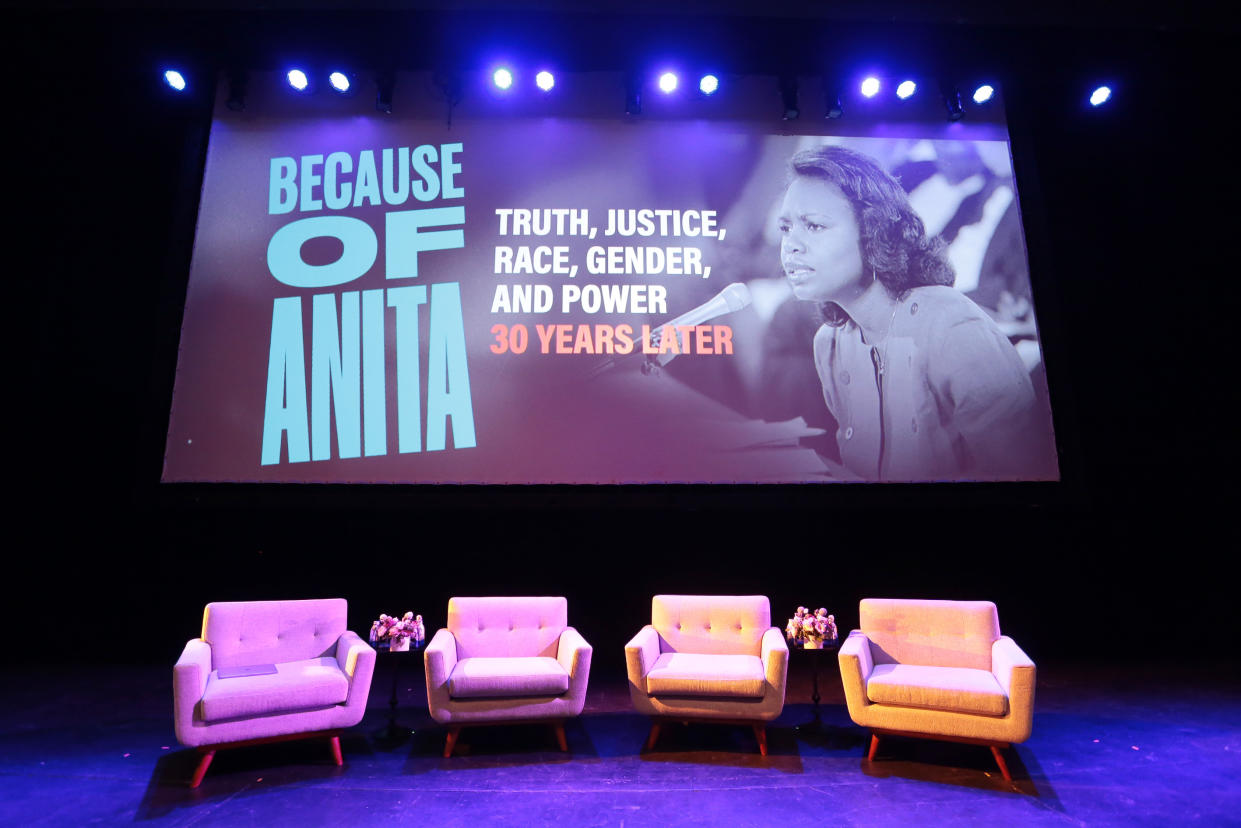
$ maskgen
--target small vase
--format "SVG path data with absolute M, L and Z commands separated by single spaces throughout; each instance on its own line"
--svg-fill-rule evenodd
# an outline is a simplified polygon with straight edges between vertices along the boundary
M 391 639 L 390 652 L 406 652 L 409 650 L 410 642 L 410 637 L 401 636 Z
M 822 639 L 807 639 L 803 645 L 803 649 L 814 650 L 823 649 L 824 643 Z

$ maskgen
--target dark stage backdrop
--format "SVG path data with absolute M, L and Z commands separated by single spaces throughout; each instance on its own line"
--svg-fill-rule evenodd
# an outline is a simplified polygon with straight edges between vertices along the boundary
M 155 44 L 177 35 L 203 48 L 227 40 L 231 20 L 95 15 L 26 18 L 7 30 L 18 64 L 41 67 L 7 105 L 21 127 L 6 130 L 11 203 L 17 207 L 8 285 L 14 376 L 10 529 L 4 562 L 4 622 L 21 660 L 173 663 L 209 600 L 344 595 L 357 630 L 379 613 L 415 610 L 438 626 L 449 595 L 476 592 L 545 592 L 569 595 L 571 618 L 597 646 L 596 669 L 620 671 L 620 647 L 645 619 L 653 591 L 769 593 L 779 623 L 797 604 L 829 607 L 846 630 L 856 619 L 857 600 L 869 594 L 993 599 L 1003 624 L 1037 659 L 1206 657 L 1235 652 L 1236 614 L 1228 572 L 1238 535 L 1232 518 L 1235 464 L 1231 241 L 1237 221 L 1233 150 L 1212 91 L 1182 82 L 1185 77 L 1219 78 L 1226 38 L 1205 32 L 952 29 L 957 52 L 1001 67 L 1042 353 L 1053 411 L 1061 481 L 1007 485 L 508 487 L 403 485 L 160 484 L 168 429 L 211 117 L 212 94 L 186 101 L 160 97 Z M 1114 107 L 1095 113 L 1077 105 L 1104 68 L 1119 79 Z M 245 336 L 270 337 L 271 295 L 264 316 Z M 678 376 L 679 356 L 655 382 Z

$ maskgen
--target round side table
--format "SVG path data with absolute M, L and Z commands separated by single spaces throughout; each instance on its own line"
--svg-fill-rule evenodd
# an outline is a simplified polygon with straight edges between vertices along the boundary
M 377 665 L 382 661 L 392 662 L 392 678 L 389 705 L 388 723 L 375 736 L 382 741 L 392 742 L 401 740 L 405 734 L 396 724 L 396 717 L 398 705 L 398 689 L 402 666 L 412 658 L 417 658 L 424 648 L 425 642 L 419 643 L 411 642 L 408 650 L 392 651 L 387 641 L 370 642 L 377 654 Z
M 804 726 L 818 730 L 821 725 L 819 675 L 823 653 L 833 655 L 838 652 L 841 644 L 841 639 L 823 641 L 822 648 L 806 648 L 801 644 L 793 641 L 788 642 L 791 659 L 804 661 L 808 659 L 811 663 L 812 675 L 812 683 L 813 721 Z M 804 654 L 797 657 L 791 654 L 798 653 Z

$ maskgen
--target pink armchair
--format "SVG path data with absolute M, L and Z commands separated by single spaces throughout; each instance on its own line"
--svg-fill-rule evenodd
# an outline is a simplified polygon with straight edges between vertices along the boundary
M 190 786 L 198 787 L 218 749 L 285 740 L 318 737 L 330 738 L 335 763 L 342 764 L 339 732 L 360 722 L 365 711 L 376 655 L 374 650 L 356 634 L 347 630 L 347 602 L 343 599 L 214 603 L 204 610 L 202 637 L 190 640 L 174 668 L 174 726 L 180 744 L 198 749 L 201 755 Z M 220 670 L 273 664 L 275 673 L 221 677 Z
M 855 723 L 872 731 L 867 760 L 874 761 L 881 735 L 901 735 L 988 746 L 1006 781 L 1012 778 L 1001 751 L 1013 743 L 1024 742 L 1031 734 L 1036 671 L 1034 664 L 1010 637 L 1001 635 L 996 607 L 992 602 L 894 599 L 865 599 L 860 602 L 859 629 L 852 632 L 839 651 L 839 663 L 849 714 Z
M 645 749 L 650 750 L 657 741 L 663 722 L 699 720 L 748 725 L 753 729 L 762 756 L 767 756 L 766 723 L 780 715 L 785 701 L 788 649 L 781 631 L 771 626 L 769 599 L 765 596 L 714 596 L 656 595 L 652 603 L 652 620 L 625 646 L 631 700 L 638 712 L 653 718 Z
M 424 652 L 429 713 L 448 729 L 443 756 L 451 757 L 462 727 L 508 723 L 545 722 L 553 726 L 560 750 L 568 751 L 563 723 L 583 710 L 593 649 L 575 629 L 567 625 L 567 600 L 562 597 L 455 597 L 449 600 L 447 627 L 436 632 Z

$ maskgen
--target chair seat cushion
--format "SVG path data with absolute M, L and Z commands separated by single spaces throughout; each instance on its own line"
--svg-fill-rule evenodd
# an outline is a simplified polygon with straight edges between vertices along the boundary
M 874 668 L 867 682 L 867 696 L 871 702 L 980 715 L 1001 716 L 1007 712 L 1007 697 L 991 671 L 969 668 L 895 664 L 877 664 Z
M 765 689 L 765 673 L 761 659 L 756 656 L 745 655 L 681 653 L 663 653 L 658 657 L 646 678 L 648 696 L 712 696 L 753 698 L 762 697 Z
M 560 695 L 568 691 L 569 675 L 556 659 L 548 657 L 471 657 L 462 659 L 454 666 L 448 681 L 449 695 L 453 698 L 488 698 Z
M 200 705 L 200 718 L 209 722 L 329 707 L 346 701 L 349 690 L 349 680 L 334 657 L 321 657 L 276 664 L 276 674 L 220 678 L 216 670 L 209 675 Z

